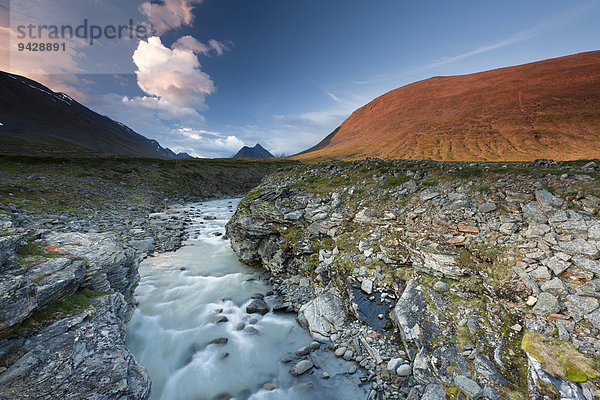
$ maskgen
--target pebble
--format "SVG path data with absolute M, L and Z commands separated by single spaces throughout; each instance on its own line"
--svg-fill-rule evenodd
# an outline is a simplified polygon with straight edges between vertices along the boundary
M 340 347 L 334 351 L 334 355 L 337 357 L 343 357 L 346 352 L 347 348 L 345 347 Z
M 398 375 L 403 377 L 408 376 L 412 374 L 412 367 L 408 364 L 404 364 L 397 368 L 396 373 Z
M 298 376 L 303 374 L 312 369 L 314 365 L 311 361 L 307 360 L 303 360 L 301 361 L 300 361 L 289 370 L 289 373 L 293 376 Z

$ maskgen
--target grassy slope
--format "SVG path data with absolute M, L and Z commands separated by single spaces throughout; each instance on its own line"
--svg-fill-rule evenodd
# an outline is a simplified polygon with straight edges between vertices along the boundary
M 292 165 L 289 161 L 273 160 L 193 159 L 169 160 L 109 157 L 103 158 L 67 157 L 2 156 L 0 160 L 0 204 L 13 204 L 32 211 L 71 211 L 75 212 L 102 207 L 104 203 L 117 201 L 134 205 L 160 202 L 165 199 L 202 199 L 218 196 L 231 196 L 245 193 L 260 182 L 263 176 L 279 168 Z
M 338 131 L 313 148 L 292 158 L 304 160 L 329 159 L 358 159 L 366 157 L 448 160 L 495 161 L 513 161 L 546 158 L 565 160 L 600 157 L 600 50 L 513 67 L 460 76 L 432 78 L 405 86 L 387 93 L 354 112 L 340 127 Z

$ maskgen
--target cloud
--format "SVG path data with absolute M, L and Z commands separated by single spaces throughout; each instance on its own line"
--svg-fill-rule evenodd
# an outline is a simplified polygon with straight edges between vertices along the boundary
M 229 50 L 230 43 L 220 42 L 214 39 L 210 39 L 206 45 L 191 36 L 187 35 L 180 38 L 171 46 L 174 50 L 175 49 L 189 50 L 197 54 L 210 55 L 210 52 L 213 51 L 220 57 L 224 52 Z
M 132 57 L 137 68 L 136 72 L 138 85 L 146 94 L 159 98 L 177 107 L 197 109 L 206 109 L 205 96 L 214 93 L 215 87 L 208 74 L 203 72 L 197 57 L 198 52 L 180 45 L 171 49 L 164 46 L 159 37 L 151 37 L 146 41 L 140 41 Z
M 198 156 L 207 157 L 230 157 L 239 151 L 246 143 L 234 135 L 229 135 L 225 137 L 204 137 L 205 131 L 184 127 L 176 130 L 176 133 L 194 141 L 194 148 L 199 150 L 193 150 Z
M 178 28 L 182 26 L 188 26 L 192 25 L 194 19 L 193 10 L 195 5 L 202 3 L 203 0 L 163 0 L 162 3 L 143 2 L 139 7 L 139 12 L 148 17 L 153 27 L 153 33 L 159 36 L 170 30 Z

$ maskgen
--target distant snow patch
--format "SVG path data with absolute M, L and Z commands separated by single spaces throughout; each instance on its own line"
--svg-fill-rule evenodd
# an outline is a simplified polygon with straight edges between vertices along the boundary
M 4 124 L 0 122 L 0 126 L 4 126 Z

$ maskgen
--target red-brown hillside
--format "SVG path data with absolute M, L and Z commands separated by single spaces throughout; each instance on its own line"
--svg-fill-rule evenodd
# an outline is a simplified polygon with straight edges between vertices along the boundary
M 436 77 L 410 84 L 387 93 L 354 112 L 342 125 L 315 147 L 293 157 L 306 160 L 325 159 L 356 159 L 368 157 L 449 160 L 486 160 L 491 161 L 528 160 L 547 158 L 564 160 L 587 158 L 600 158 L 600 50 L 517 66 L 461 76 Z

